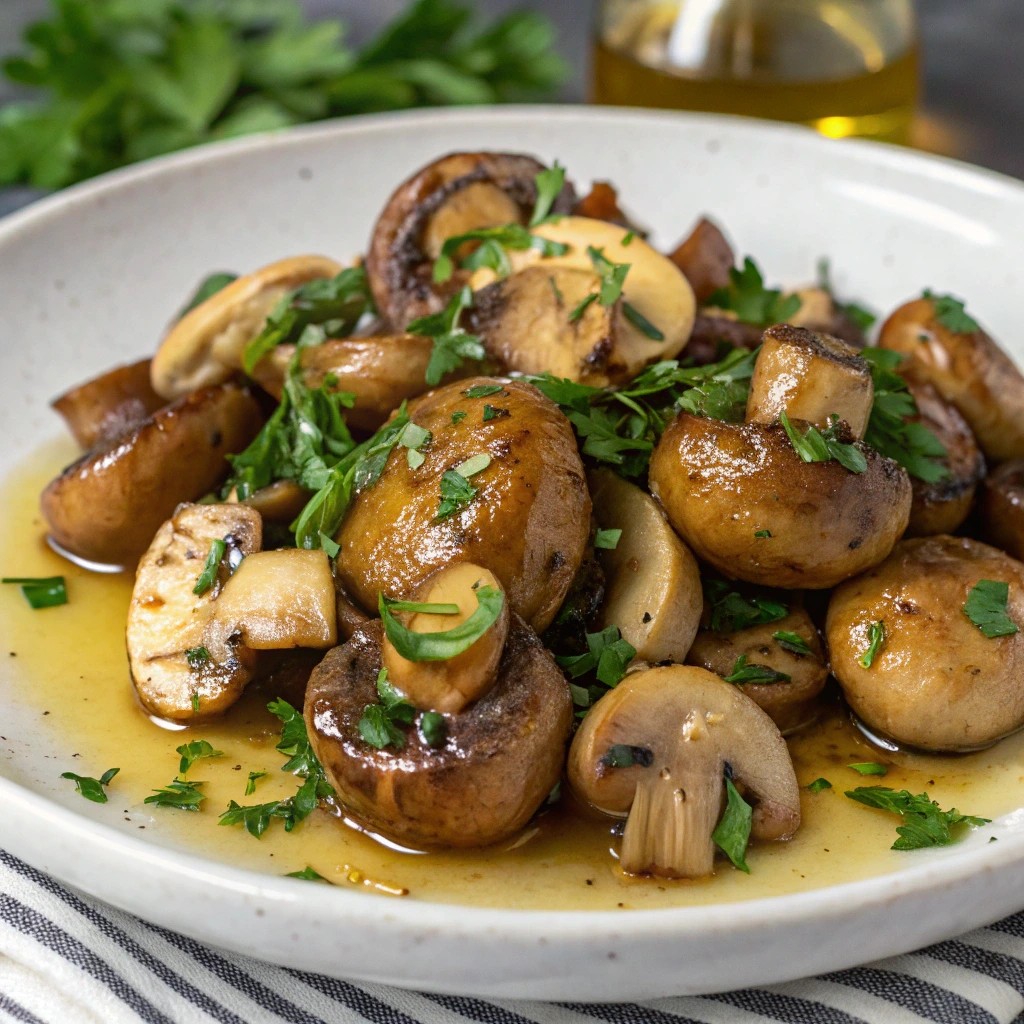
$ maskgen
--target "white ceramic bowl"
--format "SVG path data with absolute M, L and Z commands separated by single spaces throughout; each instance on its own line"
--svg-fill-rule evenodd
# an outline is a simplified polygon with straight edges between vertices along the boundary
M 719 213 L 742 248 L 768 263 L 773 280 L 805 280 L 818 254 L 831 254 L 842 290 L 886 309 L 926 285 L 968 296 L 996 334 L 1024 355 L 1018 300 L 1024 286 L 1024 187 L 1000 176 L 893 148 L 827 141 L 804 129 L 731 119 L 600 109 L 540 107 L 438 112 L 358 119 L 202 149 L 143 165 L 67 191 L 0 223 L 0 476 L 60 428 L 46 404 L 51 397 L 110 364 L 147 353 L 163 328 L 171 297 L 185 295 L 207 268 L 256 266 L 293 252 L 322 251 L 343 257 L 364 249 L 375 216 L 395 184 L 428 160 L 449 150 L 498 148 L 560 159 L 579 183 L 593 176 L 613 180 L 641 221 L 658 226 L 661 243 L 674 242 L 704 210 Z M 57 778 L 36 711 L 19 710 L 5 658 L 0 668 L 0 846 L 63 880 L 135 914 L 217 945 L 306 970 L 438 991 L 552 999 L 621 1000 L 723 990 L 837 969 L 941 940 L 1024 907 L 1024 807 L 993 825 L 998 844 L 975 837 L 956 847 L 915 855 L 899 873 L 803 894 L 707 907 L 607 913 L 500 911 L 392 900 L 245 871 L 174 851 L 124 825 L 114 806 L 87 803 Z

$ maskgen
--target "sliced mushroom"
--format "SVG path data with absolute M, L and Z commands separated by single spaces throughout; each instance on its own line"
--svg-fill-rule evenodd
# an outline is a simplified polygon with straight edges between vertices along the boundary
M 310 739 L 346 812 L 370 828 L 413 848 L 483 846 L 504 840 L 521 828 L 541 805 L 561 775 L 572 719 L 572 705 L 568 684 L 549 653 L 518 616 L 513 613 L 495 684 L 464 711 L 443 714 L 443 726 L 430 734 L 437 746 L 432 746 L 423 729 L 423 715 L 418 715 L 414 728 L 400 728 L 403 744 L 376 749 L 363 739 L 358 726 L 367 706 L 379 703 L 376 681 L 382 664 L 382 624 L 377 620 L 358 630 L 348 643 L 329 652 L 312 676 L 306 693 L 305 716 Z
M 310 498 L 310 493 L 293 480 L 281 479 L 257 490 L 240 501 L 259 512 L 263 520 L 287 525 L 291 523 L 302 510 Z M 229 504 L 239 501 L 237 488 L 232 488 L 226 500 Z
M 695 558 L 669 526 L 656 502 L 647 493 L 608 470 L 597 470 L 588 476 L 596 517 L 602 528 L 622 530 L 616 546 L 599 552 L 607 580 L 607 595 L 600 615 L 600 626 L 618 625 L 621 634 L 636 650 L 639 658 L 649 662 L 672 661 L 683 662 L 698 630 L 703 604 L 699 570 Z
M 803 463 L 780 424 L 732 424 L 681 412 L 665 431 L 653 453 L 650 468 L 650 489 L 665 509 L 670 523 L 699 558 L 709 562 L 725 575 L 758 584 L 791 589 L 825 589 L 885 559 L 908 525 L 912 490 L 908 476 L 900 466 L 858 441 L 857 447 L 868 463 L 863 473 L 850 472 L 837 461 Z
M 442 309 L 448 293 L 461 286 L 468 274 L 460 270 L 444 288 L 438 289 L 432 281 L 433 263 L 447 239 L 473 230 L 511 223 L 525 224 L 530 217 L 537 195 L 535 177 L 545 166 L 529 156 L 499 153 L 451 153 L 420 170 L 395 190 L 377 221 L 366 260 L 367 273 L 378 309 L 395 330 L 403 330 L 412 319 Z M 553 205 L 552 213 L 568 214 L 577 202 L 572 184 L 566 183 Z
M 457 713 L 481 697 L 494 685 L 509 628 L 508 602 L 504 601 L 497 621 L 462 653 L 444 660 L 412 661 L 402 656 L 385 635 L 382 646 L 383 666 L 387 669 L 389 681 L 416 707 L 422 710 Z M 441 568 L 421 584 L 414 599 L 418 603 L 439 605 L 450 604 L 459 610 L 454 614 L 437 614 L 426 612 L 414 612 L 397 616 L 406 628 L 415 633 L 436 633 L 451 630 L 463 625 L 478 609 L 477 592 L 482 586 L 501 591 L 501 585 L 490 571 L 471 563 L 461 562 Z
M 540 632 L 551 622 L 566 594 L 586 550 L 591 507 L 573 429 L 558 408 L 529 383 L 477 377 L 438 388 L 409 404 L 410 420 L 431 433 L 431 440 L 419 449 L 425 461 L 415 469 L 410 466 L 405 448 L 395 446 L 377 482 L 356 494 L 336 538 L 341 547 L 336 561 L 339 578 L 349 592 L 368 613 L 376 610 L 379 592 L 390 598 L 404 598 L 435 570 L 454 561 L 470 561 L 493 571 L 508 596 L 510 608 Z M 487 465 L 468 480 L 475 493 L 445 518 L 439 518 L 442 478 L 476 456 L 486 457 Z M 471 398 L 473 388 L 501 389 Z
M 764 333 L 761 347 L 755 363 L 746 410 L 746 422 L 775 423 L 784 410 L 791 419 L 800 419 L 822 428 L 829 427 L 833 415 L 846 423 L 855 438 L 863 439 L 872 407 L 874 391 L 870 366 L 852 347 L 835 338 L 803 328 L 780 324 L 768 328 Z
M 667 666 L 632 673 L 596 704 L 580 726 L 569 752 L 568 780 L 575 793 L 594 808 L 612 816 L 627 818 L 619 861 L 624 871 L 676 877 L 700 877 L 712 873 L 715 848 L 712 836 L 722 812 L 726 775 L 740 783 L 754 800 L 751 835 L 758 840 L 789 839 L 799 827 L 801 818 L 798 785 L 785 741 L 770 718 L 736 687 L 700 667 Z M 623 749 L 631 752 L 625 767 L 616 755 Z
M 979 501 L 979 514 L 984 540 L 1002 549 L 1017 560 L 1024 560 L 1024 460 L 1012 460 L 1001 465 L 983 481 Z
M 153 390 L 150 381 L 150 360 L 146 359 L 135 363 L 118 367 L 70 390 L 52 402 L 52 406 L 64 419 L 76 441 L 84 450 L 113 441 L 166 404 L 164 399 Z
M 785 618 L 766 624 L 759 624 L 735 631 L 701 629 L 687 655 L 687 663 L 700 666 L 722 677 L 732 676 L 739 665 L 764 667 L 786 677 L 770 682 L 737 682 L 743 692 L 768 714 L 783 733 L 791 732 L 813 720 L 815 699 L 823 689 L 828 673 L 828 663 L 818 631 L 807 612 L 797 606 Z M 808 648 L 806 652 L 793 649 L 800 646 L 787 639 L 776 640 L 776 634 L 796 634 Z
M 884 563 L 837 588 L 829 604 L 826 629 L 833 671 L 852 710 L 874 733 L 902 745 L 932 751 L 969 751 L 989 745 L 1024 726 L 1024 633 L 987 637 L 964 611 L 971 591 L 982 580 L 1008 583 L 1007 614 L 1014 625 L 1024 628 L 1024 565 L 996 549 L 966 538 L 938 536 L 901 542 Z M 884 637 L 871 658 L 872 626 L 883 623 Z
M 107 450 L 91 452 L 69 467 L 42 492 L 41 509 L 53 539 L 72 554 L 99 562 L 130 565 L 145 551 L 159 526 L 170 516 L 179 503 L 198 499 L 219 484 L 229 468 L 224 455 L 243 450 L 259 430 L 262 418 L 259 407 L 248 391 L 232 384 L 201 389 L 164 408 L 120 438 Z
M 881 330 L 878 344 L 909 356 L 908 370 L 917 378 L 932 384 L 943 398 L 957 408 L 972 429 L 985 456 L 993 462 L 1024 457 L 1024 376 L 995 340 L 982 329 L 966 332 L 953 331 L 936 314 L 935 299 L 925 297 L 906 303 L 891 315 Z
M 262 543 L 262 525 L 258 513 L 244 505 L 193 505 L 184 505 L 159 530 L 139 564 L 128 614 L 126 639 L 131 677 L 140 700 L 147 710 L 160 718 L 186 723 L 209 719 L 233 704 L 252 677 L 256 655 L 242 645 L 240 636 L 211 628 L 214 606 L 230 573 L 229 558 L 252 557 Z M 213 544 L 228 539 L 230 547 L 210 587 L 198 595 L 194 592 Z
M 697 224 L 691 233 L 668 257 L 683 273 L 691 285 L 698 305 L 704 305 L 717 290 L 727 288 L 730 283 L 730 271 L 736 263 L 734 251 L 719 227 L 704 216 Z
M 261 330 L 267 317 L 287 294 L 309 281 L 335 277 L 343 268 L 333 260 L 320 256 L 300 256 L 282 260 L 235 280 L 185 315 L 168 332 L 152 362 L 151 377 L 154 390 L 167 399 L 176 399 L 201 387 L 227 382 L 241 370 L 244 348 Z
M 955 407 L 941 399 L 933 386 L 909 379 L 907 385 L 916 402 L 919 414 L 916 420 L 928 428 L 946 449 L 946 455 L 938 461 L 949 470 L 949 477 L 930 484 L 913 476 L 913 502 L 907 536 L 924 536 L 954 532 L 962 525 L 970 512 L 977 486 L 985 476 L 985 461 L 971 430 Z

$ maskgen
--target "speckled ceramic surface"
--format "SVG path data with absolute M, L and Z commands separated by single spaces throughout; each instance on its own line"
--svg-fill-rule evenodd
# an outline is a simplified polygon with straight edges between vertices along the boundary
M 395 184 L 430 158 L 459 148 L 520 150 L 563 161 L 579 183 L 597 176 L 615 181 L 640 221 L 657 226 L 656 241 L 672 243 L 706 210 L 721 212 L 741 250 L 764 255 L 773 280 L 806 280 L 821 252 L 831 254 L 841 290 L 887 308 L 924 286 L 969 295 L 996 335 L 1022 355 L 1018 297 L 1024 283 L 1024 187 L 991 174 L 893 149 L 829 142 L 800 129 L 711 118 L 556 107 L 447 112 L 360 119 L 183 154 L 70 190 L 0 224 L 0 477 L 61 427 L 46 406 L 52 396 L 103 367 L 150 352 L 169 315 L 168 296 L 184 296 L 205 269 L 255 266 L 291 252 L 323 251 L 343 258 L 364 248 L 374 217 Z M 808 893 L 719 906 L 615 913 L 501 911 L 398 901 L 243 871 L 183 852 L 155 828 L 141 833 L 112 804 L 90 805 L 55 777 L 52 746 L 10 665 L 0 662 L 0 847 L 119 907 L 209 942 L 308 970 L 436 990 L 556 999 L 620 1000 L 735 988 L 844 967 L 947 937 L 1024 907 L 1024 808 L 996 823 L 997 844 L 977 836 L 958 846 L 917 857 L 896 874 Z

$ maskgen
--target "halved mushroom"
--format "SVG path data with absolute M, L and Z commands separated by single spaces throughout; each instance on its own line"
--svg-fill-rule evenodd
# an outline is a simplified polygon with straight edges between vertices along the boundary
M 1008 584 L 1008 628 L 1024 627 L 1024 565 L 996 549 L 966 538 L 940 536 L 902 541 L 884 563 L 835 589 L 829 605 L 826 629 L 833 671 L 852 710 L 874 733 L 902 745 L 932 751 L 968 751 L 989 745 L 1024 726 L 1024 632 L 987 636 L 966 612 L 970 593 L 982 580 Z
M 377 677 L 382 664 L 383 625 L 377 620 L 358 630 L 347 644 L 330 651 L 310 679 L 305 702 L 305 716 L 310 740 L 345 811 L 366 826 L 411 847 L 472 847 L 493 844 L 517 832 L 541 805 L 561 775 L 572 719 L 572 705 L 568 684 L 550 654 L 517 615 L 513 614 L 494 685 L 461 712 L 443 714 L 443 723 L 425 733 L 423 714 L 416 716 L 415 728 L 401 729 L 401 745 L 376 748 L 365 741 L 358 727 L 368 705 L 378 704 Z
M 259 431 L 262 418 L 258 404 L 246 389 L 230 384 L 201 389 L 165 407 L 118 439 L 109 449 L 88 453 L 51 482 L 41 494 L 41 508 L 52 538 L 71 554 L 99 562 L 130 565 L 145 551 L 159 526 L 172 514 L 178 503 L 196 500 L 214 488 L 227 472 L 226 454 L 242 451 Z
M 508 596 L 510 608 L 541 632 L 553 619 L 582 560 L 587 543 L 591 509 L 583 469 L 572 428 L 558 408 L 530 384 L 477 377 L 438 388 L 409 404 L 409 419 L 432 435 L 420 449 L 425 461 L 413 469 L 404 448 L 395 446 L 376 484 L 357 492 L 335 539 L 341 546 L 336 560 L 338 575 L 345 588 L 367 612 L 376 610 L 379 592 L 390 598 L 404 598 L 435 570 L 453 561 L 470 561 L 493 571 Z M 442 487 L 449 493 L 456 484 L 463 497 L 441 513 Z M 456 470 L 472 458 L 483 467 L 466 481 Z
M 650 468 L 650 489 L 665 509 L 670 523 L 699 558 L 709 562 L 725 575 L 763 585 L 793 589 L 825 589 L 885 559 L 907 526 L 911 504 L 911 484 L 904 469 L 859 441 L 856 446 L 867 462 L 863 473 L 850 472 L 834 459 L 824 462 L 803 462 L 780 424 L 735 424 L 699 417 L 683 411 L 668 426 L 653 453 Z
M 954 532 L 963 524 L 971 509 L 976 489 L 985 474 L 985 461 L 970 428 L 954 406 L 942 400 L 932 385 L 908 379 L 907 386 L 917 405 L 919 414 L 916 420 L 928 428 L 946 449 L 946 455 L 938 461 L 950 471 L 947 478 L 931 484 L 912 476 L 913 502 L 907 536 L 924 536 Z
M 746 422 L 775 423 L 784 410 L 791 419 L 800 419 L 822 428 L 829 427 L 833 415 L 845 422 L 856 439 L 863 438 L 872 407 L 874 391 L 870 365 L 850 345 L 828 335 L 781 323 L 764 331 L 761 348 L 755 363 L 746 410 Z
M 301 256 L 281 260 L 235 280 L 190 311 L 169 330 L 152 362 L 151 379 L 154 390 L 167 399 L 176 399 L 199 388 L 226 382 L 241 370 L 244 348 L 261 330 L 267 317 L 285 295 L 309 281 L 335 277 L 343 268 L 332 259 L 320 256 Z
M 699 631 L 686 658 L 687 663 L 700 666 L 722 677 L 739 676 L 735 684 L 770 716 L 784 734 L 807 724 L 814 716 L 814 701 L 823 689 L 829 671 L 827 659 L 818 631 L 805 609 L 795 606 L 783 619 L 734 631 L 703 629 Z M 762 668 L 778 674 L 779 678 L 769 681 L 759 681 L 754 673 L 742 670 Z
M 735 265 L 736 259 L 732 247 L 719 227 L 707 217 L 702 217 L 691 233 L 668 257 L 684 274 L 692 287 L 697 303 L 702 307 L 717 290 L 728 287 L 730 283 L 730 271 Z
M 260 550 L 263 529 L 259 514 L 244 505 L 195 505 L 185 505 L 160 527 L 139 564 L 128 614 L 126 638 L 131 677 L 140 700 L 147 710 L 160 718 L 187 723 L 204 720 L 221 713 L 236 700 L 252 677 L 256 657 L 233 632 L 210 628 L 215 603 L 229 577 L 231 564 Z M 222 543 L 226 547 L 208 587 L 200 594 L 194 593 L 212 548 Z
M 608 470 L 597 470 L 588 477 L 596 518 L 601 528 L 622 530 L 616 546 L 599 552 L 606 576 L 607 592 L 599 620 L 602 627 L 617 625 L 622 636 L 635 648 L 639 658 L 649 662 L 684 661 L 697 632 L 704 603 L 697 560 L 668 525 L 659 506 L 647 493 Z
M 411 661 L 401 655 L 385 635 L 382 646 L 382 659 L 392 685 L 420 710 L 457 713 L 484 695 L 495 683 L 509 628 L 508 601 L 503 601 L 498 619 L 462 653 L 443 660 Z M 500 592 L 501 585 L 490 571 L 472 563 L 460 562 L 440 569 L 419 585 L 414 602 L 432 605 L 451 605 L 458 610 L 454 613 L 413 612 L 397 618 L 407 629 L 415 633 L 435 633 L 451 630 L 463 625 L 478 609 L 476 594 L 481 587 L 489 587 Z
M 982 329 L 959 331 L 948 326 L 949 315 L 940 316 L 936 309 L 937 298 L 925 297 L 905 303 L 891 315 L 882 328 L 878 344 L 909 356 L 908 370 L 917 378 L 932 384 L 943 398 L 957 408 L 969 425 L 986 457 L 995 462 L 1024 456 L 1024 376 L 995 340 Z
M 1017 459 L 1004 463 L 983 480 L 978 507 L 984 540 L 1002 549 L 1018 560 L 1024 560 L 1024 460 Z
M 468 275 L 459 269 L 447 285 L 437 288 L 432 281 L 433 263 L 447 239 L 477 229 L 513 223 L 526 224 L 537 198 L 535 177 L 545 166 L 531 157 L 516 154 L 465 152 L 450 154 L 424 167 L 395 190 L 375 225 L 365 265 L 377 308 L 394 329 L 401 331 L 413 319 L 442 309 L 447 295 L 462 285 Z M 577 202 L 573 186 L 567 182 L 553 204 L 552 213 L 569 214 Z
M 153 390 L 150 381 L 150 360 L 146 359 L 132 364 L 120 366 L 69 390 L 50 404 L 62 416 L 78 444 L 85 449 L 113 441 L 166 404 L 165 400 Z
M 700 877 L 712 873 L 715 848 L 712 836 L 723 810 L 726 777 L 734 779 L 754 801 L 751 836 L 763 840 L 789 839 L 799 827 L 801 818 L 798 786 L 786 744 L 772 720 L 739 689 L 702 668 L 675 665 L 633 672 L 599 701 L 583 721 L 569 751 L 568 780 L 575 793 L 598 811 L 618 817 L 627 817 L 620 856 L 622 870 L 635 874 L 647 873 L 672 877 Z
M 257 490 L 243 499 L 239 499 L 237 486 L 232 488 L 226 499 L 228 503 L 242 502 L 258 511 L 264 520 L 286 525 L 291 523 L 300 513 L 310 498 L 310 493 L 293 480 L 281 479 Z

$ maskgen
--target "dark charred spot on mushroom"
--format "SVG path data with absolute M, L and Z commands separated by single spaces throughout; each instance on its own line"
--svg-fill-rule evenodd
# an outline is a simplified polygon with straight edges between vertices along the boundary
M 560 551 L 554 551 L 548 559 L 548 571 L 554 573 L 558 571 L 566 564 L 567 560 L 565 554 Z
M 851 550 L 855 550 L 859 548 L 863 542 L 862 538 L 856 538 L 848 543 L 848 548 Z
M 642 622 L 645 624 L 649 623 L 652 619 L 652 615 L 649 611 L 645 611 L 642 618 Z
M 610 770 L 635 766 L 646 768 L 652 766 L 654 762 L 654 752 L 646 747 L 624 744 L 615 744 L 610 747 L 600 759 L 599 764 L 601 771 Z
M 904 614 L 911 615 L 915 615 L 919 614 L 919 608 L 912 602 L 908 600 L 901 600 L 897 605 L 900 611 Z
M 216 448 L 220 447 L 223 441 L 223 433 L 219 430 L 215 430 L 211 436 L 211 443 L 212 447 Z

